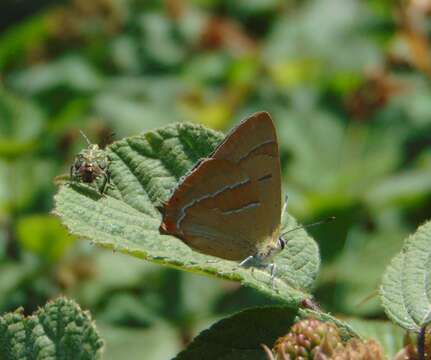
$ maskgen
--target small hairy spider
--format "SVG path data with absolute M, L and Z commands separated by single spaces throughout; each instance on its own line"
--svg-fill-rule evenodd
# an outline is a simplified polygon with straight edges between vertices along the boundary
M 99 177 L 103 177 L 103 182 L 101 187 L 99 190 L 102 195 L 106 189 L 106 185 L 110 183 L 110 173 L 108 168 L 109 164 L 109 158 L 104 150 L 99 148 L 98 144 L 92 144 L 84 133 L 80 131 L 82 135 L 86 140 L 88 144 L 88 147 L 75 156 L 74 164 L 70 168 L 70 180 L 80 182 L 91 184 Z

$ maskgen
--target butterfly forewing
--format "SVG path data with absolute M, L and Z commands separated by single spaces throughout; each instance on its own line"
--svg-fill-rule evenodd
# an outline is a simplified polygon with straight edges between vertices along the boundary
M 225 139 L 212 154 L 213 158 L 229 160 L 239 165 L 253 180 L 258 182 L 261 205 L 259 212 L 259 217 L 260 229 L 256 234 L 256 238 L 249 240 L 252 241 L 265 242 L 269 239 L 263 235 L 278 233 L 281 213 L 281 182 L 280 165 L 277 136 L 273 122 L 270 116 L 267 112 L 258 112 L 243 121 L 235 128 L 231 131 Z
M 177 236 L 194 249 L 207 254 L 231 260 L 242 260 L 258 251 L 260 246 L 274 241 L 274 234 L 278 232 L 280 220 L 281 203 L 280 170 L 277 141 L 274 126 L 271 119 L 267 113 L 258 113 L 244 121 L 230 133 L 209 158 L 201 162 L 178 186 L 165 206 L 161 232 Z

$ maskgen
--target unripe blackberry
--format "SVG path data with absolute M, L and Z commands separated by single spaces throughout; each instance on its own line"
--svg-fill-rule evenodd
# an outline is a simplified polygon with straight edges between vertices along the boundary
M 411 344 L 408 344 L 397 353 L 393 359 L 394 360 L 418 360 L 417 348 Z
M 318 353 L 325 355 L 329 355 L 338 347 L 343 345 L 337 328 L 334 324 L 324 323 L 315 319 L 306 319 L 294 324 L 288 334 L 278 339 L 273 348 L 276 359 L 290 360 L 297 359 L 303 360 L 310 359 L 314 359 L 314 355 Z M 322 360 L 325 358 L 321 357 Z
M 386 359 L 382 348 L 380 344 L 373 340 L 363 341 L 359 339 L 351 339 L 346 343 L 344 347 L 336 349 L 331 359 L 334 360 L 382 360 Z

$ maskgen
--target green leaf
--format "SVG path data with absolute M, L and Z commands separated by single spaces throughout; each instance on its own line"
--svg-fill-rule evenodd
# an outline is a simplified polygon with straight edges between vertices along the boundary
M 365 201 L 372 206 L 379 209 L 380 208 L 391 206 L 405 206 L 419 201 L 431 192 L 431 183 L 429 180 L 431 176 L 431 169 L 427 168 L 423 169 L 417 169 L 398 174 L 382 179 L 382 181 L 375 185 L 370 187 L 365 197 Z
M 296 214 L 301 214 L 305 217 L 337 207 L 344 208 L 355 205 L 364 198 L 375 184 L 382 181 L 389 173 L 393 172 L 399 162 L 401 143 L 404 134 L 398 127 L 388 127 L 380 129 L 373 129 L 353 124 L 343 128 L 341 119 L 327 112 L 317 111 L 302 111 L 294 110 L 286 112 L 283 108 L 274 112 L 274 118 L 287 119 L 279 125 L 282 142 L 292 155 L 288 163 L 286 182 L 292 194 L 289 207 L 294 210 Z
M 49 261 L 57 261 L 73 243 L 75 239 L 69 235 L 61 225 L 58 219 L 51 216 L 43 215 L 31 215 L 19 219 L 17 223 L 17 240 L 23 248 L 34 253 L 42 259 Z
M 418 332 L 420 328 L 430 322 L 431 304 L 431 221 L 418 228 L 418 230 L 406 240 L 402 250 L 392 261 L 385 272 L 380 290 L 380 295 L 382 303 L 389 318 L 405 329 Z
M 160 14 L 148 12 L 140 16 L 137 24 L 142 32 L 142 44 L 144 44 L 144 53 L 148 56 L 148 60 L 156 62 L 160 65 L 169 66 L 174 66 L 179 64 L 185 57 L 185 50 L 179 41 L 172 36 L 172 32 L 171 26 L 167 17 Z
M 237 263 L 223 260 L 200 254 L 192 250 L 177 238 L 159 234 L 161 215 L 156 207 L 168 198 L 181 176 L 185 175 L 198 160 L 208 155 L 223 138 L 223 134 L 207 129 L 200 125 L 178 123 L 150 132 L 121 140 L 111 145 L 108 149 L 111 162 L 110 167 L 113 185 L 108 191 L 108 196 L 101 197 L 95 190 L 85 185 L 77 184 L 62 187 L 56 197 L 56 212 L 72 233 L 90 239 L 97 245 L 158 263 L 190 271 L 238 281 L 284 301 L 295 307 L 303 300 L 311 296 L 307 293 L 316 277 L 320 262 L 317 244 L 301 229 L 290 233 L 288 237 L 288 245 L 276 260 L 278 271 L 273 287 L 268 272 L 256 269 L 253 274 L 249 269 L 240 268 Z M 283 231 L 295 227 L 297 223 L 287 215 L 282 224 Z
M 85 59 L 77 55 L 68 55 L 56 61 L 44 64 L 35 65 L 15 74 L 11 79 L 14 87 L 18 90 L 30 94 L 34 94 L 62 87 L 77 91 L 84 93 L 95 91 L 99 89 L 103 82 L 102 78 L 89 62 Z
M 248 309 L 218 322 L 197 336 L 187 349 L 179 354 L 175 359 L 178 360 L 186 360 L 203 359 L 210 360 L 214 359 L 235 360 L 243 360 L 265 359 L 265 355 L 260 344 L 264 344 L 271 348 L 277 338 L 288 333 L 290 328 L 293 324 L 297 315 L 297 312 L 281 307 L 267 307 L 265 308 L 258 308 Z
M 7 213 L 19 210 L 26 212 L 32 201 L 40 201 L 40 197 L 44 190 L 52 186 L 52 179 L 58 170 L 52 162 L 40 158 L 36 156 L 24 156 L 14 161 L 2 161 L 0 158 L 0 214 L 3 210 Z M 1 143 L 0 145 L 0 154 L 1 152 Z M 18 155 L 16 152 L 14 157 Z
M 24 99 L 18 97 L 0 87 L 0 157 L 7 159 L 14 159 L 24 154 L 29 153 L 34 149 L 37 143 L 37 138 L 41 132 L 44 120 L 44 116 L 41 110 L 33 103 Z
M 44 359 L 48 360 L 61 359 L 78 359 L 87 360 L 101 359 L 103 343 L 96 330 L 89 313 L 81 310 L 75 302 L 64 298 L 59 298 L 48 303 L 41 309 L 31 316 L 25 317 L 22 309 L 6 314 L 0 318 L 0 345 L 2 360 Z
M 19 63 L 28 51 L 38 48 L 47 37 L 49 33 L 49 23 L 47 14 L 43 13 L 39 15 L 29 17 L 24 20 L 17 23 L 6 31 L 3 31 L 0 37 L 0 70 L 5 71 L 8 65 Z
M 180 345 L 178 339 L 178 334 L 172 326 L 164 323 L 160 323 L 147 329 L 126 327 L 115 327 L 98 322 L 98 327 L 103 337 L 106 341 L 106 350 L 103 357 L 104 360 L 116 360 L 124 358 L 129 359 L 140 359 L 161 360 L 172 359 L 180 349 Z
M 399 226 L 394 226 L 388 230 L 375 231 L 371 234 L 361 229 L 353 228 L 348 233 L 341 255 L 329 266 L 321 271 L 320 280 L 332 281 L 336 273 L 335 296 L 337 309 L 347 314 L 371 316 L 381 313 L 381 307 L 377 292 L 378 287 L 381 281 L 381 276 L 391 259 L 400 249 L 402 245 L 403 236 L 403 229 Z
M 17 303 L 21 305 L 21 301 L 26 301 L 15 294 L 20 291 L 28 279 L 33 279 L 32 276 L 34 269 L 28 262 L 22 262 L 4 261 L 2 258 L 0 269 L 0 312 L 9 309 L 15 308 Z

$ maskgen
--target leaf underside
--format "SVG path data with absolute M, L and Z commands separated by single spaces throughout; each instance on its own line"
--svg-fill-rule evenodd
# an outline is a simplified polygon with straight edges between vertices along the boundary
M 385 272 L 380 290 L 380 297 L 386 313 L 392 320 L 405 329 L 417 332 L 423 326 L 431 322 L 431 221 L 419 227 L 417 231 L 406 240 L 402 250 L 392 261 Z
M 180 179 L 201 159 L 209 155 L 223 138 L 223 134 L 206 128 L 200 125 L 187 123 L 176 123 L 160 129 L 124 139 L 111 144 L 106 150 L 110 159 L 111 185 L 107 190 L 107 195 L 101 196 L 95 187 L 78 183 L 62 186 L 56 196 L 56 206 L 54 211 L 73 234 L 89 239 L 97 245 L 161 264 L 193 272 L 239 281 L 295 306 L 310 296 L 307 292 L 311 287 L 319 268 L 320 262 L 317 244 L 302 229 L 289 233 L 287 248 L 276 258 L 277 270 L 274 286 L 271 285 L 270 276 L 265 269 L 256 269 L 252 272 L 248 269 L 240 268 L 237 263 L 203 255 L 191 249 L 175 237 L 159 234 L 159 228 L 162 218 L 157 207 L 167 200 Z M 282 221 L 282 231 L 295 227 L 297 223 L 287 214 Z
M 276 339 L 288 333 L 295 320 L 297 312 L 281 307 L 267 307 L 265 308 L 255 308 L 246 310 L 233 315 L 218 322 L 197 336 L 189 346 L 174 359 L 177 360 L 219 359 L 230 360 L 259 360 L 266 359 L 266 357 L 261 344 L 265 344 L 271 349 Z
M 22 314 L 22 309 L 0 316 L 0 356 L 1 360 L 32 359 L 48 360 L 75 359 L 90 360 L 101 359 L 103 346 L 103 342 L 97 332 L 89 314 L 81 309 L 75 302 L 63 298 L 59 298 L 46 305 L 32 316 L 26 317 Z

